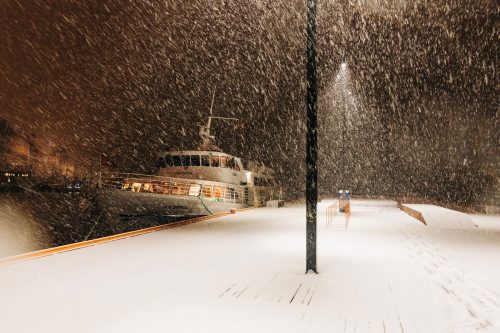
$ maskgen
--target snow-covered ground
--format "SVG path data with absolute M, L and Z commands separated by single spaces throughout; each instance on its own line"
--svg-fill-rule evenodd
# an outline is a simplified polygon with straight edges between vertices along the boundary
M 478 228 L 462 229 L 428 227 L 400 210 L 391 201 L 353 201 L 350 217 L 336 214 L 331 221 L 326 221 L 325 210 L 332 203 L 327 201 L 319 204 L 318 233 L 318 262 L 320 275 L 305 274 L 305 207 L 267 208 L 251 210 L 187 226 L 162 231 L 0 267 L 0 332 L 406 332 L 500 332 L 500 217 L 470 216 Z

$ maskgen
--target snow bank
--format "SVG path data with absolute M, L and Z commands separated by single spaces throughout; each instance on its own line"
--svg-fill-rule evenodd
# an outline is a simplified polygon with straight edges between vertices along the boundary
M 416 212 L 421 214 L 424 223 L 430 227 L 446 229 L 468 229 L 477 227 L 468 215 L 457 211 L 433 205 L 425 204 L 403 204 L 401 205 L 407 207 Z
M 360 199 L 352 199 L 350 200 L 351 206 L 356 206 L 377 207 L 392 207 L 394 208 L 398 206 L 398 202 L 391 200 L 380 200 Z M 338 201 L 339 200 L 331 198 L 329 199 L 324 199 L 318 204 L 321 205 L 330 205 Z

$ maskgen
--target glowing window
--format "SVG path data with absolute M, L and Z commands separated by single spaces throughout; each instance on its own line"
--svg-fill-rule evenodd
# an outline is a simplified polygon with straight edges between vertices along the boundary
M 219 167 L 220 163 L 220 161 L 219 156 L 210 156 L 210 166 L 213 167 Z
M 214 194 L 216 198 L 222 198 L 223 196 L 223 194 L 222 187 L 218 186 L 214 186 Z
M 190 185 L 179 183 L 173 183 L 172 189 L 172 193 L 170 194 L 177 195 L 184 195 L 188 194 L 189 189 L 188 186 Z
M 140 183 L 133 183 L 132 186 L 132 192 L 139 192 L 142 186 L 142 184 Z
M 201 187 L 201 185 L 197 184 L 191 184 L 189 190 L 189 195 L 192 196 L 199 196 Z
M 222 156 L 220 158 L 220 167 L 224 168 L 228 167 L 227 158 L 228 157 Z
M 204 185 L 202 188 L 202 193 L 203 197 L 210 197 L 208 198 L 212 197 L 212 187 L 209 185 Z

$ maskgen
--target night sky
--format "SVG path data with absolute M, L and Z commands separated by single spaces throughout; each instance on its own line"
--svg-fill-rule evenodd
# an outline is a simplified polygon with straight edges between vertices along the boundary
M 155 155 L 163 147 L 190 147 L 197 138 L 198 127 L 208 115 L 212 93 L 215 89 L 214 114 L 222 116 L 234 116 L 246 123 L 246 128 L 239 130 L 219 125 L 216 129 L 222 149 L 239 156 L 261 160 L 276 169 L 291 193 L 301 193 L 304 186 L 305 130 L 305 1 L 214 1 L 169 1 L 2 1 L 0 9 L 0 114 L 20 133 L 48 137 L 66 148 L 83 173 L 95 168 L 100 152 L 113 156 L 122 171 L 148 172 L 153 170 Z M 500 7 L 495 0 L 431 1 L 367 1 L 318 1 L 318 57 L 320 133 L 320 190 L 325 193 L 346 185 L 359 193 L 419 194 L 465 202 L 482 198 L 498 200 L 499 157 L 499 101 Z M 351 102 L 342 102 L 335 79 L 343 60 L 348 64 L 348 84 L 339 88 L 352 94 Z M 347 152 L 340 157 L 340 112 L 349 112 Z

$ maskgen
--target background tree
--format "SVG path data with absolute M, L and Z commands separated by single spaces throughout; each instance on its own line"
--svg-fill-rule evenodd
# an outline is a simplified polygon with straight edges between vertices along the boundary
M 0 118 L 0 169 L 6 169 L 9 167 L 7 159 L 10 149 L 10 142 L 14 133 L 13 129 L 9 126 L 8 122 L 4 119 Z

